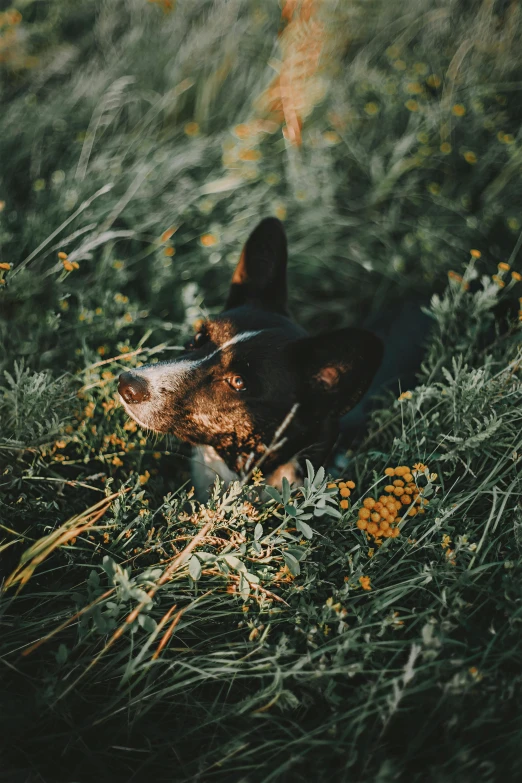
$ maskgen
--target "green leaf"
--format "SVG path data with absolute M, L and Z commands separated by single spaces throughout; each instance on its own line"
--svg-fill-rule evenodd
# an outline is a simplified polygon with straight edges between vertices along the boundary
M 290 571 L 293 576 L 298 576 L 300 573 L 300 566 L 298 560 L 292 555 L 288 552 L 283 552 L 283 556 L 284 560 Z
M 254 530 L 254 540 L 258 542 L 263 535 L 263 526 L 259 523 L 257 523 Z
M 282 498 L 280 494 L 274 487 L 270 486 L 266 486 L 265 489 L 266 494 L 268 494 L 271 498 L 277 502 L 277 503 L 282 504 L 283 502 Z
M 240 559 L 233 555 L 224 555 L 224 559 L 229 566 L 233 569 L 237 571 L 245 571 L 246 567 Z
M 310 539 L 313 537 L 313 531 L 311 527 L 305 522 L 298 518 L 296 522 L 296 526 L 298 530 L 302 533 L 305 538 Z
M 153 618 L 148 615 L 144 614 L 140 614 L 138 617 L 138 622 L 141 627 L 148 633 L 152 633 L 156 630 L 157 624 Z
M 323 482 L 325 477 L 325 471 L 323 467 L 322 466 L 318 468 L 318 469 L 314 479 L 312 485 L 314 489 L 318 489 Z
M 192 579 L 195 581 L 199 580 L 201 573 L 201 564 L 197 556 L 193 555 L 189 561 L 189 573 Z
M 307 473 L 307 477 L 311 485 L 313 485 L 315 473 L 312 463 L 307 459 L 306 462 Z
M 283 502 L 286 506 L 291 498 L 291 494 L 290 485 L 287 478 L 283 476 L 282 483 L 282 492 Z
M 297 509 L 292 505 L 286 505 L 285 508 L 285 512 L 295 519 L 297 516 Z

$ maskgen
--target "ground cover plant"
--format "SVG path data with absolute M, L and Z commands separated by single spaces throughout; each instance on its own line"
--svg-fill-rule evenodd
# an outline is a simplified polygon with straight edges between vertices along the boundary
M 515 2 L 367 2 L 216 0 L 90 0 L 20 0 L 0 13 L 0 649 L 0 778 L 9 781 L 269 781 L 516 780 L 520 775 L 521 622 L 522 572 L 520 319 L 521 275 L 521 13 Z M 120 369 L 175 356 L 198 318 L 219 310 L 244 239 L 259 217 L 269 213 L 284 219 L 290 242 L 290 304 L 298 321 L 312 330 L 357 324 L 390 304 L 412 298 L 425 305 L 434 324 L 416 386 L 380 400 L 362 438 L 338 455 L 328 472 L 310 470 L 303 486 L 262 495 L 262 467 L 242 485 L 217 486 L 205 507 L 192 498 L 186 446 L 142 431 L 126 417 L 114 394 Z

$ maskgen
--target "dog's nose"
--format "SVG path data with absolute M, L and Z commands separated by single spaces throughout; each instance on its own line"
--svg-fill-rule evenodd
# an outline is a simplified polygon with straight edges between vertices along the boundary
M 126 403 L 131 404 L 137 404 L 145 402 L 150 396 L 147 382 L 144 378 L 134 375 L 130 372 L 124 372 L 119 377 L 118 389 L 119 393 Z

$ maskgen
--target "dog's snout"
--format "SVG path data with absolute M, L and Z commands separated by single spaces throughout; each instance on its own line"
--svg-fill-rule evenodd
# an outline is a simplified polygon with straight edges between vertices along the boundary
M 124 372 L 119 377 L 118 389 L 119 393 L 125 402 L 129 404 L 137 404 L 142 403 L 149 399 L 150 395 L 147 381 L 143 378 L 128 372 Z

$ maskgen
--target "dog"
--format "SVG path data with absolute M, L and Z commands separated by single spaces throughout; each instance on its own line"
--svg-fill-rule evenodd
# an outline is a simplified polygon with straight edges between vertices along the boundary
M 174 360 L 142 367 L 120 375 L 118 386 L 120 399 L 126 411 L 142 428 L 173 435 L 193 446 L 193 476 L 197 497 L 205 498 L 216 474 L 227 483 L 237 478 L 259 462 L 268 485 L 280 487 L 285 476 L 292 485 L 301 480 L 305 458 L 318 468 L 327 459 L 338 436 L 340 416 L 355 406 L 368 389 L 381 362 L 383 351 L 382 341 L 369 331 L 356 328 L 345 328 L 312 337 L 291 319 L 287 307 L 287 239 L 280 220 L 270 217 L 261 221 L 248 238 L 234 273 L 224 312 L 204 321 L 186 347 L 186 353 Z

